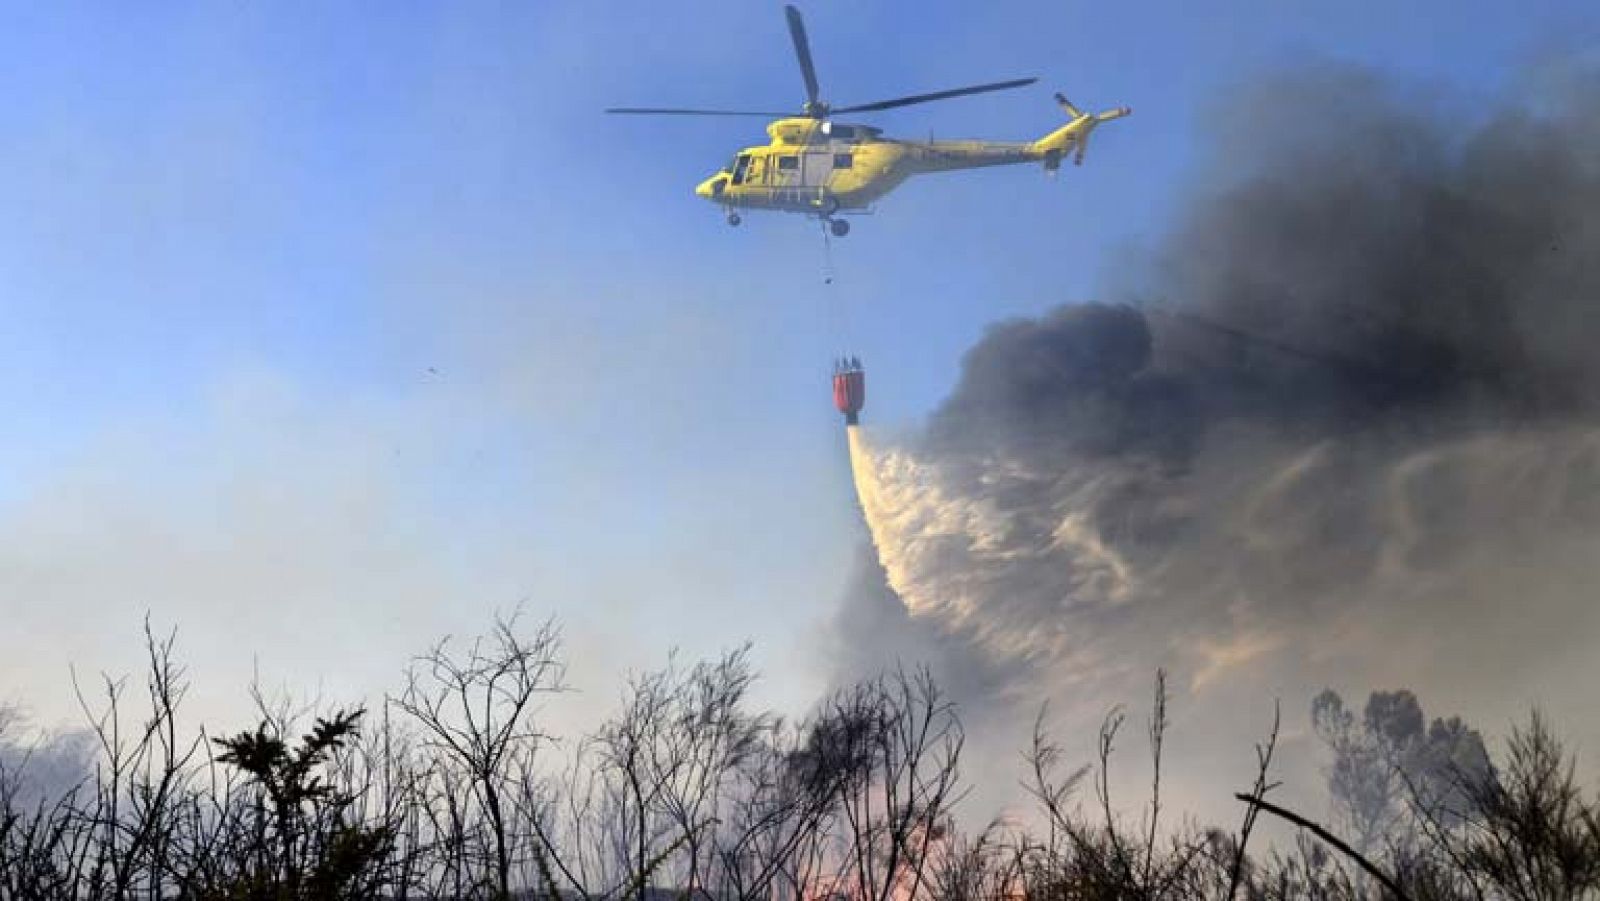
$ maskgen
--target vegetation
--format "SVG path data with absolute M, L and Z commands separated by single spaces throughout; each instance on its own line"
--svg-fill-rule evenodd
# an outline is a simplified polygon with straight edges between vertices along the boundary
M 179 739 L 178 713 L 187 684 L 169 637 L 148 636 L 143 711 L 130 716 L 125 682 L 107 680 L 98 701 L 83 700 L 91 723 L 76 780 L 50 791 L 37 778 L 60 763 L 0 753 L 0 897 L 8 899 L 444 899 L 536 897 L 613 901 L 759 899 L 890 901 L 1161 899 L 1571 899 L 1600 897 L 1600 806 L 1576 784 L 1571 759 L 1539 714 L 1514 732 L 1501 759 L 1491 759 L 1477 733 L 1457 720 L 1427 720 L 1408 692 L 1373 694 L 1359 722 L 1330 691 L 1313 704 L 1312 723 L 1331 751 L 1329 785 L 1336 815 L 1325 827 L 1270 800 L 1277 726 L 1257 749 L 1257 779 L 1240 791 L 1241 821 L 1227 830 L 1176 822 L 1162 806 L 1162 758 L 1168 696 L 1159 674 L 1147 730 L 1153 771 L 1149 796 L 1131 819 L 1112 800 L 1108 768 L 1126 719 L 1115 713 L 1101 728 L 1097 760 L 1071 768 L 1041 715 L 1027 754 L 1034 817 L 963 832 L 952 813 L 965 785 L 959 768 L 964 736 L 958 713 L 925 671 L 896 670 L 834 692 L 803 723 L 748 709 L 752 670 L 744 648 L 690 667 L 677 662 L 631 679 L 621 708 L 593 734 L 567 745 L 540 729 L 540 699 L 566 689 L 559 631 L 550 623 L 525 630 L 513 617 L 467 645 L 442 642 L 414 662 L 402 691 L 372 709 L 357 707 L 302 718 L 256 695 L 258 722 L 228 737 Z M 1295 823 L 1299 837 L 1288 850 L 1250 845 L 1263 814 Z M 0 710 L 0 749 L 21 749 L 4 734 L 11 720 Z

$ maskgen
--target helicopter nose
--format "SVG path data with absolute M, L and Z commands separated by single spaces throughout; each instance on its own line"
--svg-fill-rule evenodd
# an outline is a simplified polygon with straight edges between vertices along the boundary
M 695 189 L 695 195 L 710 200 L 715 199 L 720 195 L 725 184 L 725 180 L 720 172 L 700 183 Z

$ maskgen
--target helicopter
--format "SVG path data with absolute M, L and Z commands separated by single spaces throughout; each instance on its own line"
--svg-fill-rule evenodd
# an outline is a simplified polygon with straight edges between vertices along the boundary
M 840 107 L 823 102 L 803 19 L 795 5 L 785 5 L 787 23 L 807 95 L 799 113 L 673 108 L 618 107 L 605 110 L 611 114 L 690 116 L 754 116 L 775 118 L 766 127 L 770 143 L 741 149 L 726 166 L 696 185 L 695 194 L 721 206 L 731 227 L 741 224 L 741 210 L 768 210 L 805 214 L 822 220 L 835 237 L 848 235 L 851 225 L 842 215 L 869 212 L 873 204 L 914 174 L 1036 162 L 1053 176 L 1068 153 L 1081 166 L 1091 133 L 1100 124 L 1131 114 L 1126 106 L 1095 114 L 1084 113 L 1058 92 L 1054 97 L 1070 121 L 1035 142 L 1002 142 L 967 140 L 910 141 L 885 137 L 877 127 L 832 120 L 832 114 L 865 113 L 1032 85 L 1037 78 L 1015 79 Z

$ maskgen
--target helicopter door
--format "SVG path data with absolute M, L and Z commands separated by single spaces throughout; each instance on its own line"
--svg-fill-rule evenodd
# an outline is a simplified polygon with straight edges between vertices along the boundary
M 768 176 L 767 157 L 763 155 L 754 155 L 748 158 L 748 165 L 746 173 L 746 183 L 753 185 L 766 185 Z
M 731 177 L 731 184 L 735 186 L 742 185 L 746 180 L 750 168 L 751 158 L 749 154 L 739 154 L 736 158 Z
M 804 186 L 813 188 L 826 187 L 832 172 L 832 152 L 809 152 L 804 154 L 804 165 L 801 182 Z

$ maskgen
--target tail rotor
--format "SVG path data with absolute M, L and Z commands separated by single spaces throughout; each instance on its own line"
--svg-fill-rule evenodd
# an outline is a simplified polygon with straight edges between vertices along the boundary
M 1072 119 L 1076 120 L 1082 118 L 1085 114 L 1078 108 L 1062 93 L 1056 91 L 1054 98 L 1063 111 Z
M 1067 125 L 1035 145 L 1043 152 L 1044 169 L 1046 173 L 1053 176 L 1059 168 L 1062 159 L 1068 151 L 1072 153 L 1074 165 L 1082 165 L 1085 158 L 1090 137 L 1095 128 L 1104 123 L 1131 115 L 1131 108 L 1122 106 L 1094 114 L 1087 113 L 1070 101 L 1064 94 L 1057 92 L 1053 97 L 1070 119 Z

